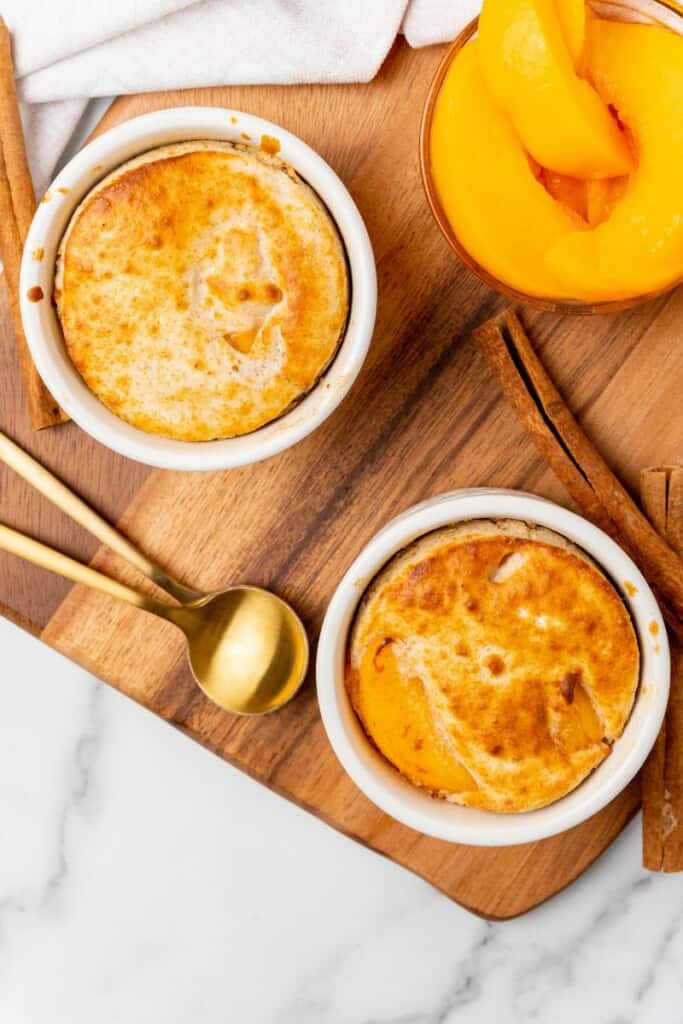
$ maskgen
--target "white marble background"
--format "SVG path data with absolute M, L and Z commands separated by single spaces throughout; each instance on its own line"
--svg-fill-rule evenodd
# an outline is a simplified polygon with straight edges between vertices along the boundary
M 9 1024 L 447 1024 L 539 1022 L 543 1024 L 681 1024 L 683 1014 L 683 876 L 652 876 L 641 870 L 638 821 L 576 885 L 526 917 L 503 924 L 489 924 L 469 914 L 408 873 L 350 841 L 274 795 L 8 623 L 0 619 L 2 710 L 0 718 L 0 1021 Z

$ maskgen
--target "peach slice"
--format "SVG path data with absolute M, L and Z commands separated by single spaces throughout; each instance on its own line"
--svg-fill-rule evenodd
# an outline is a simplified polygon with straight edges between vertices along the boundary
M 628 179 L 627 177 L 586 180 L 565 176 L 541 168 L 535 175 L 554 198 L 578 214 L 591 226 L 595 226 L 608 218 L 614 206 L 624 193 Z
M 611 214 L 614 207 L 624 194 L 628 183 L 628 176 L 618 178 L 593 180 L 585 182 L 587 192 L 586 215 L 590 225 L 595 226 L 606 220 Z
M 541 296 L 565 294 L 556 276 L 545 264 L 545 255 L 551 243 L 585 224 L 566 207 L 555 201 L 537 178 L 508 118 L 494 102 L 486 89 L 480 68 L 479 40 L 473 39 L 463 49 L 450 66 L 437 98 L 432 121 L 430 142 L 433 179 L 445 214 L 452 225 L 462 246 L 486 269 L 515 288 Z
M 594 88 L 576 74 L 573 58 L 583 35 L 576 13 L 569 15 L 569 6 L 561 8 L 568 13 L 563 24 L 556 0 L 485 0 L 480 18 L 478 39 L 485 82 L 494 100 L 510 117 L 521 143 L 543 167 L 570 176 L 582 178 L 612 177 L 629 173 L 633 162 L 626 140 L 617 123 Z
M 590 300 L 616 299 L 663 290 L 683 278 L 683 122 L 683 40 L 662 28 L 590 19 L 585 50 L 587 67 L 606 99 L 615 106 L 634 139 L 639 162 L 629 179 L 621 197 L 601 225 L 589 231 L 574 231 L 551 241 L 545 265 L 562 281 L 563 289 Z
M 392 642 L 370 645 L 364 654 L 358 679 L 357 700 L 365 720 L 372 723 L 372 732 L 382 753 L 415 783 L 436 790 L 442 789 L 460 793 L 476 790 L 477 784 L 465 766 L 458 761 L 435 725 L 429 703 L 420 680 L 407 677 L 400 673 Z
M 557 741 L 566 744 L 569 749 L 575 749 L 583 747 L 592 747 L 604 739 L 604 726 L 581 679 L 581 670 L 567 673 L 561 685 L 562 698 L 552 693 L 548 704 L 553 720 L 553 732 Z
M 543 183 L 547 190 L 555 199 L 574 211 L 584 219 L 588 221 L 588 211 L 587 182 L 581 179 L 566 176 L 550 171 L 542 170 L 539 180 Z M 610 179 L 600 179 L 605 181 Z
M 586 26 L 586 0 L 556 0 L 557 9 L 565 40 L 575 68 L 580 71 L 582 64 Z

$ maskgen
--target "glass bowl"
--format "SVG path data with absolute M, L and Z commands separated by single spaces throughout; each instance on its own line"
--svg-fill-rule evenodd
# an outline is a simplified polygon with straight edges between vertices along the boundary
M 429 205 L 439 227 L 456 255 L 473 273 L 493 290 L 517 303 L 522 303 L 538 309 L 562 313 L 583 315 L 624 311 L 642 304 L 670 291 L 683 281 L 683 274 L 677 283 L 658 291 L 618 300 L 607 300 L 591 303 L 584 300 L 536 296 L 519 291 L 498 278 L 478 263 L 459 240 L 442 207 L 432 172 L 430 145 L 432 121 L 436 102 L 443 82 L 453 60 L 477 31 L 478 19 L 476 18 L 466 26 L 449 47 L 438 67 L 429 89 L 423 113 L 420 132 L 420 163 L 423 183 Z M 600 16 L 623 20 L 633 20 L 661 25 L 683 36 L 683 6 L 675 0 L 615 0 L 599 2 L 589 4 Z

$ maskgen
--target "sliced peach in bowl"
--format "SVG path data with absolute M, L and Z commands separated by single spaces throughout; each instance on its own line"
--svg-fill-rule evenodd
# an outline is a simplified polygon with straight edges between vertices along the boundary
M 648 5 L 663 16 L 653 24 L 631 23 L 601 18 L 579 0 L 484 0 L 479 26 L 474 21 L 448 51 L 432 86 L 423 117 L 421 148 L 423 179 L 434 215 L 453 248 L 476 274 L 503 294 L 546 308 L 586 313 L 626 307 L 670 289 L 683 277 L 683 14 L 663 0 Z M 640 0 L 629 0 L 618 11 L 640 15 Z

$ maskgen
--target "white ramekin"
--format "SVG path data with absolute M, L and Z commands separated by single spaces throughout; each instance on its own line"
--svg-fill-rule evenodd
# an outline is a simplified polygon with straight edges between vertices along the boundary
M 360 213 L 344 185 L 327 163 L 299 138 L 267 120 L 234 110 L 206 107 L 181 107 L 143 115 L 116 126 L 83 148 L 62 170 L 37 209 L 25 247 L 21 271 L 21 313 L 27 341 L 38 372 L 57 401 L 77 424 L 103 444 L 129 458 L 162 468 L 188 470 L 215 470 L 240 466 L 262 460 L 295 444 L 322 423 L 345 397 L 362 367 L 374 329 L 376 306 L 376 270 L 370 241 Z M 346 333 L 334 360 L 314 389 L 285 415 L 246 436 L 206 442 L 183 442 L 146 433 L 116 417 L 91 393 L 68 357 L 52 301 L 55 262 L 59 243 L 73 211 L 90 189 L 109 172 L 137 155 L 159 146 L 182 141 L 208 139 L 259 145 L 264 134 L 280 143 L 279 156 L 296 170 L 326 204 L 342 236 L 350 269 L 351 303 Z M 29 291 L 37 285 L 45 297 L 37 303 L 28 298 Z M 34 258 L 42 250 L 42 260 Z
M 667 637 L 662 615 L 649 587 L 634 563 L 606 534 L 581 517 L 545 499 L 520 492 L 495 489 L 469 489 L 441 495 L 408 509 L 376 534 L 357 557 L 335 591 L 324 620 L 317 654 L 317 684 L 320 709 L 327 735 L 343 767 L 365 795 L 386 813 L 419 832 L 448 841 L 481 846 L 505 846 L 541 839 L 571 828 L 599 811 L 622 790 L 641 768 L 659 732 L 668 700 L 670 667 Z M 502 814 L 466 808 L 435 799 L 403 779 L 369 742 L 350 704 L 343 679 L 347 638 L 358 602 L 370 581 L 394 554 L 425 533 L 458 522 L 481 518 L 511 518 L 546 526 L 573 541 L 594 559 L 616 586 L 633 617 L 641 652 L 640 685 L 631 717 L 608 758 L 575 790 L 549 806 L 522 814 Z

